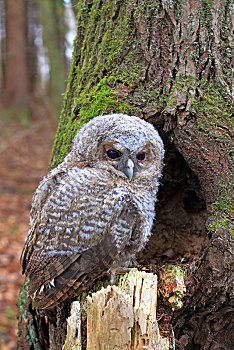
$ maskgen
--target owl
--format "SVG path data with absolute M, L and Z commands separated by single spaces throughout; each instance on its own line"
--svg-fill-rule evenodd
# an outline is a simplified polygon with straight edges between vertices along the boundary
M 136 253 L 143 249 L 150 236 L 154 217 L 154 209 L 159 182 L 162 170 L 164 150 L 163 143 L 158 133 L 151 124 L 137 117 L 120 114 L 112 114 L 94 118 L 82 127 L 75 136 L 71 151 L 60 165 L 54 169 L 42 180 L 34 194 L 30 216 L 30 227 L 21 257 L 22 273 L 29 277 L 29 295 L 32 299 L 33 306 L 39 309 L 50 309 L 67 299 L 71 299 L 78 295 L 92 285 L 95 280 L 107 272 L 113 271 L 119 267 L 131 265 L 135 258 Z

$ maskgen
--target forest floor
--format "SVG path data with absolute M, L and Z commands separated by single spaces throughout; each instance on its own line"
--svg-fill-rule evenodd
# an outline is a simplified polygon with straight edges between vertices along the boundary
M 50 120 L 45 116 L 49 113 L 38 104 L 32 109 L 36 111 L 29 120 L 12 120 L 4 118 L 4 112 L 0 117 L 0 350 L 15 350 L 17 338 L 17 302 L 20 289 L 24 278 L 21 274 L 21 269 L 19 263 L 21 252 L 24 245 L 24 241 L 28 231 L 29 215 L 33 193 L 42 178 L 47 172 L 50 155 L 56 130 L 56 123 Z

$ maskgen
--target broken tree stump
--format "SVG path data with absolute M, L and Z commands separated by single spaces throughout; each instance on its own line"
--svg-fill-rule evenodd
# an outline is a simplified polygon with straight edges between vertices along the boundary
M 81 328 L 81 310 L 79 301 L 76 301 L 72 303 L 71 308 L 71 313 L 67 320 L 67 334 L 65 343 L 63 347 L 63 350 L 82 350 Z
M 144 350 L 169 350 L 169 339 L 160 337 L 156 316 L 157 296 L 157 275 L 134 269 L 131 272 L 120 279 L 118 286 L 108 286 L 86 298 L 87 318 L 87 343 L 86 350 Z M 81 349 L 81 330 L 79 326 L 80 320 L 79 302 L 72 303 L 71 315 L 68 320 L 68 328 L 66 341 L 63 350 L 68 349 L 67 345 L 70 344 L 70 349 Z M 76 320 L 72 324 L 71 320 Z

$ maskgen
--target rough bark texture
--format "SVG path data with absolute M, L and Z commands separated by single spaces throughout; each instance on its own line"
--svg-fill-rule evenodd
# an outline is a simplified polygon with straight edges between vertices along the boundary
M 137 115 L 153 123 L 160 133 L 164 141 L 166 149 L 165 167 L 157 207 L 157 218 L 152 238 L 139 260 L 145 264 L 155 263 L 158 259 L 167 257 L 170 249 L 171 257 L 197 260 L 191 264 L 191 272 L 188 277 L 187 294 L 183 308 L 174 315 L 174 330 L 177 340 L 177 349 L 230 349 L 233 342 L 231 338 L 231 268 L 232 260 L 230 238 L 231 177 L 232 169 L 230 157 L 232 132 L 231 111 L 231 69 L 232 65 L 231 42 L 231 2 L 227 0 L 177 1 L 142 0 L 136 1 L 83 0 L 77 4 L 77 21 L 78 29 L 74 49 L 74 56 L 67 88 L 64 107 L 61 116 L 52 156 L 51 167 L 58 165 L 70 149 L 72 139 L 80 126 L 94 116 L 114 112 L 124 112 L 130 115 Z

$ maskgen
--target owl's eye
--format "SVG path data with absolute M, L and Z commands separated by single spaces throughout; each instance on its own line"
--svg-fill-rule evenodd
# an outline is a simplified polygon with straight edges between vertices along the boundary
M 106 151 L 106 154 L 109 159 L 115 160 L 121 158 L 122 154 L 120 151 L 110 149 Z
M 146 159 L 146 152 L 141 152 L 136 155 L 137 160 L 142 162 L 143 161 Z

